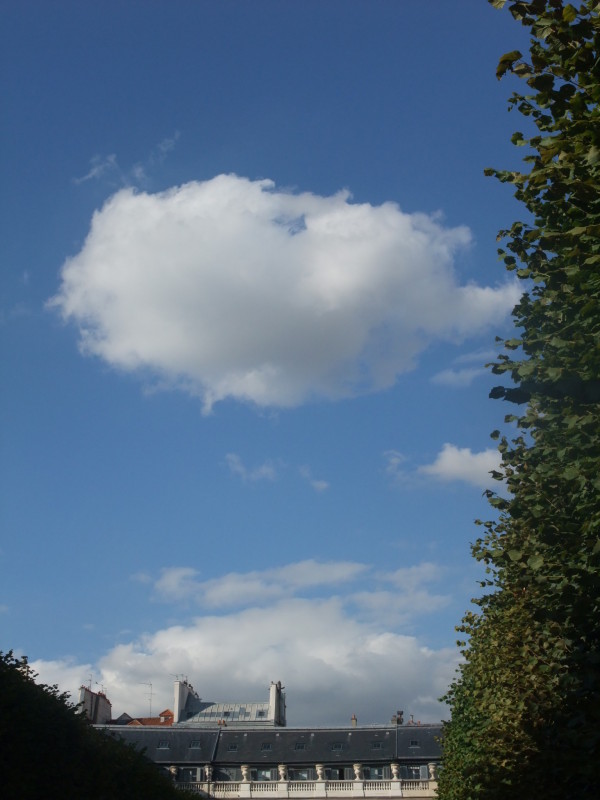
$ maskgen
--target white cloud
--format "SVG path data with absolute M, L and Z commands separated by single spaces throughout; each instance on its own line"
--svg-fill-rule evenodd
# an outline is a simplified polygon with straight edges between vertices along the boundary
M 454 359 L 454 364 L 470 364 L 483 365 L 494 360 L 497 355 L 496 351 L 489 349 L 481 349 L 464 353 Z
M 165 599 L 172 600 L 179 600 L 196 594 L 198 585 L 196 579 L 198 572 L 194 568 L 188 567 L 171 567 L 163 570 L 160 577 L 153 586 L 158 594 Z
M 383 456 L 385 460 L 385 472 L 394 482 L 401 483 L 406 479 L 406 473 L 403 466 L 406 463 L 407 459 L 401 452 L 393 449 L 384 452 Z
M 374 590 L 360 592 L 352 596 L 353 601 L 361 611 L 363 617 L 368 616 L 392 626 L 409 623 L 420 615 L 431 613 L 448 606 L 451 598 L 448 594 L 439 594 L 428 591 L 427 584 L 439 582 L 443 579 L 443 570 L 437 565 L 430 562 L 425 562 L 420 564 L 401 568 L 389 573 L 377 573 L 376 578 L 377 583 Z M 386 588 L 386 584 L 391 584 L 393 589 Z
M 90 168 L 85 175 L 73 179 L 73 183 L 79 185 L 88 181 L 102 179 L 110 185 L 133 186 L 140 186 L 146 184 L 148 180 L 148 173 L 154 168 L 164 162 L 167 156 L 175 147 L 180 135 L 180 131 L 175 131 L 172 136 L 166 137 L 150 152 L 145 161 L 135 163 L 130 169 L 122 169 L 115 153 L 106 156 L 94 155 L 90 160 Z
M 274 481 L 277 475 L 276 469 L 273 463 L 268 461 L 256 467 L 249 469 L 245 466 L 240 456 L 234 453 L 230 453 L 225 456 L 225 460 L 231 473 L 240 477 L 245 482 L 254 482 L 262 480 Z
M 474 368 L 446 369 L 435 374 L 431 379 L 432 383 L 455 388 L 461 388 L 470 386 L 475 378 L 485 375 L 487 371 L 483 368 Z
M 309 589 L 324 587 L 328 590 L 333 586 L 354 580 L 368 569 L 365 565 L 353 562 L 320 562 L 310 559 L 304 561 L 261 571 L 252 571 L 245 573 L 229 573 L 216 579 L 204 581 L 198 580 L 198 571 L 190 567 L 174 567 L 164 569 L 154 588 L 159 596 L 168 601 L 186 599 L 191 599 L 206 607 L 219 608 L 265 603 Z
M 453 676 L 458 657 L 455 647 L 435 650 L 423 646 L 415 637 L 388 630 L 375 622 L 360 622 L 350 617 L 339 599 L 286 598 L 264 608 L 251 608 L 228 615 L 199 617 L 190 623 L 156 631 L 110 649 L 94 668 L 95 679 L 105 686 L 116 716 L 125 710 L 134 716 L 148 713 L 146 682 L 153 683 L 153 710 L 173 706 L 172 683 L 174 674 L 186 674 L 204 699 L 227 701 L 266 701 L 270 680 L 282 680 L 287 690 L 288 720 L 289 725 L 347 724 L 354 712 L 361 723 L 386 722 L 399 705 L 423 721 L 438 721 L 444 712 L 436 699 L 443 694 Z M 69 661 L 39 662 L 33 662 L 43 681 L 59 682 L 61 688 L 75 692 L 93 669 L 88 663 L 78 666 Z
M 404 625 L 411 625 L 415 618 L 424 615 L 440 610 L 448 606 L 451 599 L 450 595 L 434 594 L 422 588 L 411 592 L 382 590 L 367 592 L 359 592 L 351 598 L 361 613 L 361 619 L 372 619 L 380 624 L 386 624 L 391 626 Z
M 283 680 L 288 692 L 288 724 L 301 725 L 346 724 L 354 712 L 362 723 L 386 722 L 398 706 L 422 721 L 438 721 L 444 712 L 437 699 L 444 693 L 452 677 L 459 657 L 455 648 L 430 649 L 402 629 L 418 615 L 435 613 L 449 601 L 447 597 L 429 592 L 427 585 L 438 583 L 446 577 L 440 567 L 429 562 L 377 574 L 366 565 L 349 562 L 320 562 L 308 560 L 258 572 L 235 573 L 202 583 L 193 567 L 166 569 L 156 585 L 174 602 L 196 597 L 220 610 L 219 614 L 199 616 L 190 621 L 138 636 L 109 650 L 95 665 L 75 663 L 71 658 L 32 662 L 42 681 L 56 683 L 76 696 L 77 689 L 93 672 L 94 680 L 106 688 L 115 716 L 125 711 L 133 715 L 148 714 L 146 683 L 153 683 L 153 711 L 172 706 L 172 682 L 174 674 L 186 674 L 205 699 L 228 701 L 265 701 L 270 680 Z M 240 603 L 250 606 L 223 613 L 224 606 Z M 312 590 L 321 590 L 324 596 L 315 597 Z M 361 580 L 361 591 L 356 591 L 356 581 Z M 334 585 L 338 594 L 330 596 Z
M 404 372 L 412 368 L 419 353 L 435 338 L 459 342 L 491 325 L 497 325 L 518 300 L 519 290 L 514 283 L 495 288 L 459 284 L 454 271 L 454 254 L 469 245 L 470 235 L 465 227 L 445 228 L 430 215 L 403 213 L 393 202 L 377 206 L 350 203 L 346 191 L 331 197 L 277 191 L 269 180 L 252 181 L 232 175 L 221 175 L 203 183 L 193 182 L 159 194 L 137 193 L 130 188 L 117 192 L 94 217 L 83 250 L 63 264 L 60 291 L 49 303 L 79 328 L 81 349 L 127 372 L 136 370 L 201 397 L 207 411 L 216 402 L 229 397 L 263 406 L 295 406 L 316 396 L 334 399 L 387 388 Z M 85 178 L 111 166 L 109 161 L 96 164 Z
M 441 371 L 432 376 L 431 381 L 436 384 L 447 386 L 454 388 L 462 388 L 471 385 L 474 379 L 488 373 L 484 365 L 495 359 L 496 353 L 492 350 L 478 350 L 462 354 L 453 360 L 455 366 Z
M 422 474 L 426 474 L 444 481 L 463 481 L 484 488 L 497 484 L 489 474 L 491 470 L 498 470 L 500 463 L 500 455 L 497 449 L 489 449 L 476 453 L 472 452 L 469 448 L 459 448 L 454 445 L 446 443 L 432 464 L 419 467 L 418 472 Z
M 86 174 L 78 178 L 74 178 L 73 182 L 78 185 L 87 181 L 100 178 L 109 175 L 113 177 L 117 176 L 120 182 L 124 182 L 122 173 L 117 162 L 116 154 L 111 154 L 104 157 L 97 155 L 93 156 L 90 162 L 90 169 Z
M 306 466 L 299 467 L 299 472 L 302 478 L 304 478 L 309 484 L 317 493 L 321 493 L 325 491 L 329 488 L 329 484 L 327 481 L 320 479 L 315 479 L 312 474 L 310 468 Z
M 76 702 L 78 695 L 78 690 L 81 685 L 89 682 L 89 676 L 94 672 L 90 663 L 81 664 L 69 656 L 62 659 L 50 660 L 31 660 L 29 663 L 34 672 L 39 676 L 37 681 L 51 686 L 58 685 L 59 689 L 70 693 L 73 701 Z
M 172 136 L 164 139 L 159 143 L 157 148 L 160 155 L 164 158 L 164 156 L 175 148 L 177 142 L 180 137 L 180 132 L 176 130 Z
M 410 593 L 420 588 L 425 583 L 440 580 L 442 573 L 441 567 L 431 562 L 424 562 L 417 565 L 413 565 L 409 567 L 402 567 L 390 573 L 386 573 L 379 576 L 382 580 L 390 582 L 397 588 Z

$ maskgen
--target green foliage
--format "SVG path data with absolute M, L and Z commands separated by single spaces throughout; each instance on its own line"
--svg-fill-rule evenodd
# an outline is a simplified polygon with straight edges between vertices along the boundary
M 489 0 L 496 8 L 504 7 L 532 33 L 528 58 L 514 50 L 499 59 L 498 78 L 512 72 L 529 87 L 512 97 L 509 104 L 528 119 L 532 133 L 515 132 L 512 143 L 525 149 L 526 171 L 485 170 L 512 187 L 529 214 L 499 234 L 499 254 L 507 269 L 524 281 L 524 292 L 513 313 L 518 336 L 507 340 L 491 371 L 514 384 L 496 387 L 490 395 L 525 407 L 505 419 L 518 430 L 512 441 L 496 432 L 503 468 L 494 476 L 505 482 L 509 497 L 489 492 L 490 503 L 498 512 L 498 519 L 482 523 L 484 532 L 473 548 L 474 556 L 487 566 L 486 594 L 475 601 L 479 611 L 467 614 L 460 629 L 465 660 L 446 698 L 453 712 L 444 734 L 444 763 L 438 796 L 444 800 L 517 797 L 576 798 L 600 796 L 600 421 L 600 3 L 589 0 L 572 5 L 558 0 L 515 2 Z
M 58 797 L 64 800 L 160 800 L 185 797 L 141 753 L 93 728 L 79 712 L 56 687 L 35 683 L 36 675 L 29 666 L 26 658 L 15 658 L 11 652 L 0 653 L 0 762 L 2 766 L 2 797 L 8 800 L 38 800 L 42 798 Z

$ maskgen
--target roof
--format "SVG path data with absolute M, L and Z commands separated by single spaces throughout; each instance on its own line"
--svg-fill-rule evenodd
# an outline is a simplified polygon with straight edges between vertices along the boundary
M 269 719 L 269 702 L 264 703 L 202 703 L 201 708 L 186 719 L 182 724 L 189 725 L 200 724 L 214 726 L 218 720 L 223 720 L 230 724 L 239 724 L 254 725 L 262 721 L 269 722 L 272 726 L 272 720 Z
M 192 730 L 167 726 L 146 727 L 142 726 L 99 726 L 140 750 L 144 750 L 147 757 L 157 763 L 173 764 L 171 763 L 186 764 L 210 763 L 213 759 L 219 734 L 219 730 Z
M 128 726 L 171 726 L 173 723 L 173 713 L 167 710 L 157 717 L 144 717 L 132 718 L 131 721 L 124 723 Z
M 224 766 L 244 764 L 272 766 L 281 763 L 289 765 L 313 765 L 317 763 L 333 764 L 338 763 L 388 764 L 392 761 L 411 763 L 439 760 L 441 756 L 440 738 L 442 725 L 416 725 L 369 728 L 341 728 L 310 729 L 306 728 L 252 729 L 247 730 L 220 728 L 209 729 L 183 727 L 103 726 L 137 748 L 145 748 L 147 757 L 158 763 L 181 764 L 216 763 Z

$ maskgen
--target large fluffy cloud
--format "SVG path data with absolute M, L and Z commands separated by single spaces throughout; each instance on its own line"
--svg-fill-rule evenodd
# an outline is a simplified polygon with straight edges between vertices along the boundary
M 94 217 L 83 249 L 63 265 L 60 291 L 49 303 L 79 327 L 82 350 L 125 370 L 138 370 L 201 396 L 206 408 L 226 397 L 248 400 L 260 405 L 293 406 L 315 396 L 338 398 L 389 387 L 433 338 L 460 340 L 490 324 L 497 324 L 517 300 L 518 290 L 512 283 L 496 288 L 459 284 L 453 268 L 455 253 L 469 243 L 469 231 L 465 227 L 448 228 L 425 214 L 404 214 L 393 202 L 377 206 L 351 203 L 345 191 L 332 197 L 276 191 L 271 180 L 252 181 L 232 175 L 221 175 L 209 181 L 190 183 L 159 194 L 137 193 L 129 188 L 116 193 Z
M 164 572 L 155 586 L 172 600 L 191 595 L 204 606 L 220 606 L 221 613 L 203 614 L 189 621 L 139 636 L 108 651 L 96 665 L 76 665 L 72 661 L 32 662 L 42 680 L 59 683 L 62 689 L 73 691 L 94 672 L 94 681 L 104 686 L 113 704 L 113 713 L 147 714 L 148 706 L 146 683 L 153 683 L 153 711 L 172 706 L 172 676 L 186 674 L 204 698 L 223 701 L 266 701 L 270 680 L 283 680 L 288 692 L 288 721 L 290 725 L 343 724 L 356 712 L 360 722 L 385 722 L 398 707 L 424 721 L 438 721 L 444 711 L 437 699 L 444 693 L 457 664 L 456 648 L 430 649 L 404 631 L 396 616 L 395 625 L 385 614 L 399 604 L 405 617 L 436 612 L 449 599 L 429 593 L 428 584 L 444 580 L 441 569 L 428 563 L 386 574 L 376 574 L 356 592 L 354 583 L 369 567 L 348 562 L 332 563 L 301 562 L 280 568 L 226 577 L 223 595 L 217 594 L 215 582 L 199 583 L 192 569 Z M 224 611 L 231 601 L 237 601 L 258 600 L 248 607 Z M 326 574 L 339 586 L 335 597 L 326 586 Z M 321 596 L 310 596 L 321 586 Z M 257 591 L 262 584 L 271 591 Z

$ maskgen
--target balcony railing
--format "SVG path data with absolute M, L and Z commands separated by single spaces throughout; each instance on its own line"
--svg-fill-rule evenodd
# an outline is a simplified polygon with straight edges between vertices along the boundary
M 197 793 L 203 797 L 218 800 L 226 800 L 236 798 L 260 799 L 291 798 L 297 800 L 334 797 L 338 800 L 342 798 L 397 798 L 401 797 L 424 798 L 436 797 L 437 780 L 389 780 L 319 781 L 244 781 L 204 782 L 178 782 L 176 787 Z

